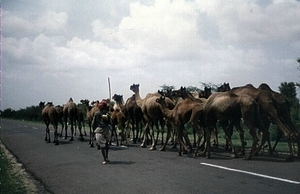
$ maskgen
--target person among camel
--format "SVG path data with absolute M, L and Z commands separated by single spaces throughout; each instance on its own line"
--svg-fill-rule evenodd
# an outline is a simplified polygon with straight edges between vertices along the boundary
M 107 110 L 108 107 L 106 101 L 101 101 L 98 105 L 99 111 L 96 112 L 93 118 L 92 125 L 94 130 L 96 141 L 100 147 L 104 161 L 103 160 L 103 164 L 108 164 L 106 163 L 110 162 L 108 158 L 108 148 L 109 150 L 108 144 L 111 138 L 110 121 L 110 117 Z

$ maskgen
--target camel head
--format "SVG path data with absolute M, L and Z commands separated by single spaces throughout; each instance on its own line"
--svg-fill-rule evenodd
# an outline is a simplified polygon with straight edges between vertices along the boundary
M 204 91 L 200 91 L 199 96 L 201 98 L 206 98 L 206 99 L 212 94 L 211 89 L 211 87 L 209 88 L 205 86 Z
M 45 102 L 44 101 L 40 101 L 39 106 L 40 108 L 44 108 L 45 104 Z
M 164 91 L 162 90 L 158 90 L 158 93 L 163 96 L 167 97 L 171 99 L 173 99 L 173 94 L 172 96 L 173 92 L 172 94 L 172 89 L 168 89 Z
M 172 96 L 185 98 L 187 94 L 188 91 L 187 91 L 185 87 L 181 87 L 181 88 L 177 90 L 174 90 L 170 93 L 172 93 Z
M 99 104 L 99 100 L 95 101 L 92 101 L 91 104 L 93 106 L 97 106 Z
M 89 105 L 89 100 L 87 99 L 82 100 L 84 99 L 80 100 L 81 103 L 85 105 Z
M 188 96 L 192 96 L 192 94 L 185 88 L 187 87 L 181 87 L 180 90 L 180 96 L 184 99 L 188 97 Z
M 123 95 L 121 95 L 113 94 L 115 95 L 111 98 L 116 102 L 122 102 L 123 100 Z
M 171 92 L 171 96 L 176 97 L 181 97 L 181 93 L 180 89 L 176 90 L 172 90 Z
M 229 83 L 224 82 L 222 85 L 217 88 L 217 92 L 225 92 L 230 90 L 231 89 Z
M 131 89 L 134 93 L 139 92 L 139 84 L 134 84 L 130 86 L 130 91 Z
M 47 102 L 46 106 L 53 106 L 53 102 Z
M 165 103 L 165 98 L 166 97 L 162 96 L 156 99 L 156 101 L 157 103 L 163 106 L 167 105 Z
M 73 102 L 73 100 L 70 96 L 70 100 L 69 98 L 68 102 Z
M 176 106 L 175 105 L 172 100 L 171 101 L 168 97 L 162 96 L 158 98 L 157 97 L 156 102 L 162 106 L 163 107 L 167 107 L 168 109 L 172 109 Z

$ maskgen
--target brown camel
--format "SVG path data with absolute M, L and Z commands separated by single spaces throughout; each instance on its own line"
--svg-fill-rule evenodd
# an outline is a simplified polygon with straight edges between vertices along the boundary
M 186 151 L 190 153 L 192 151 L 192 147 L 188 137 L 184 132 L 184 125 L 189 122 L 193 127 L 193 128 L 199 135 L 199 143 L 203 135 L 199 129 L 198 123 L 203 112 L 203 104 L 191 101 L 190 99 L 186 99 L 176 104 L 174 108 L 170 109 L 171 108 L 167 106 L 165 99 L 166 98 L 162 96 L 162 97 L 156 99 L 156 102 L 160 104 L 161 111 L 163 112 L 164 116 L 174 124 L 175 131 L 177 135 L 177 138 L 180 144 L 179 155 L 181 155 L 181 147 L 183 147 Z M 166 141 L 164 145 L 160 150 L 164 151 L 166 147 Z M 183 141 L 183 135 L 185 137 L 186 145 Z M 167 139 L 171 138 L 170 137 L 168 132 L 168 134 Z
M 135 98 L 137 105 L 141 108 L 146 122 L 144 138 L 143 143 L 142 141 L 141 147 L 146 147 L 146 143 L 148 131 L 149 131 L 152 141 L 152 145 L 150 149 L 151 150 L 156 150 L 156 146 L 159 133 L 158 120 L 161 124 L 162 140 L 163 143 L 163 129 L 165 124 L 164 117 L 159 105 L 156 101 L 156 98 L 162 96 L 158 93 L 148 93 L 144 99 L 141 99 L 139 92 L 139 84 L 134 84 L 130 86 L 130 90 L 132 90 L 135 94 Z M 158 131 L 157 133 L 157 137 L 155 139 L 153 127 L 155 125 Z M 171 100 L 168 101 L 173 104 Z
M 288 128 L 293 134 L 296 138 L 298 150 L 297 155 L 299 158 L 300 154 L 300 148 L 299 150 L 300 144 L 300 135 L 299 131 L 295 126 L 292 121 L 290 111 L 289 103 L 286 97 L 283 95 L 279 93 L 272 90 L 266 83 L 262 83 L 258 88 L 260 90 L 264 90 L 270 92 L 272 95 L 272 100 L 276 109 L 278 115 L 281 121 L 284 125 L 288 127 Z M 273 148 L 271 148 L 270 143 L 269 141 L 268 145 L 269 143 L 269 149 L 272 149 L 271 152 L 271 153 L 275 152 L 276 153 L 275 149 L 279 141 L 282 137 L 283 135 L 282 131 L 278 130 L 278 133 L 275 144 L 274 144 Z M 265 123 L 267 128 L 269 128 L 270 123 L 269 119 L 266 119 Z
M 120 143 L 122 146 L 122 142 L 125 141 L 125 144 L 128 145 L 127 140 L 127 135 L 125 129 L 126 118 L 124 114 L 124 109 L 125 111 L 123 97 L 122 95 L 113 94 L 115 95 L 111 98 L 116 102 L 113 108 L 113 112 L 111 114 L 111 118 L 113 130 L 114 131 L 116 132 L 116 125 L 121 132 L 121 143 Z M 117 145 L 118 147 L 119 145 L 118 140 L 116 135 Z
M 98 101 L 99 102 L 96 101 L 92 102 L 92 106 L 89 106 L 89 100 L 87 99 L 79 101 L 84 105 L 86 112 L 86 117 L 87 121 L 90 131 L 90 137 L 89 141 L 90 147 L 94 147 L 93 141 L 94 133 L 94 129 L 92 129 L 92 121 L 94 116 L 96 112 L 100 110 L 97 105 L 100 102 Z
M 275 106 L 274 105 L 273 97 L 271 92 L 264 90 L 255 88 L 253 85 L 249 84 L 244 86 L 232 88 L 230 91 L 234 92 L 235 94 L 240 95 L 246 94 L 252 97 L 259 105 L 261 112 L 261 118 L 266 117 L 270 118 L 270 121 L 277 126 L 280 131 L 281 131 L 288 142 L 289 152 L 290 152 L 289 157 L 285 160 L 289 161 L 293 161 L 293 157 L 294 157 L 292 146 L 292 142 L 294 135 L 294 133 L 283 124 L 278 114 Z M 260 147 L 265 143 L 261 142 Z M 269 139 L 266 140 L 269 141 Z
M 230 91 L 226 91 L 228 92 L 215 93 L 210 96 L 204 106 L 204 110 L 206 125 L 206 138 L 210 140 L 210 134 L 214 126 L 219 122 L 223 129 L 225 133 L 229 143 L 232 149 L 232 153 L 231 157 L 237 157 L 236 152 L 231 140 L 231 136 L 228 130 L 230 128 L 234 125 L 239 128 L 241 117 L 245 124 L 249 129 L 250 134 L 253 139 L 252 147 L 250 152 L 248 156 L 243 159 L 249 160 L 253 155 L 256 151 L 256 148 L 258 141 L 256 130 L 257 127 L 264 134 L 263 139 L 265 140 L 269 137 L 265 130 L 260 121 L 260 112 L 258 103 L 249 95 L 238 95 Z M 240 135 L 242 147 L 242 150 L 244 150 L 244 141 L 243 130 L 244 129 L 240 128 Z M 206 153 L 206 157 L 210 159 L 210 141 L 207 141 Z
M 58 113 L 54 107 L 52 103 L 53 102 L 48 102 L 45 106 L 45 102 L 40 102 L 39 105 L 42 111 L 41 112 L 43 120 L 46 126 L 46 133 L 45 140 L 48 144 L 49 143 L 51 142 L 50 135 L 50 131 L 49 127 L 50 123 L 53 125 L 54 129 L 54 139 L 53 144 L 54 142 L 56 146 L 57 145 L 59 144 L 58 139 L 57 129 L 58 127 L 58 121 L 59 117 Z
M 66 104 L 64 106 L 63 110 L 65 125 L 65 135 L 64 139 L 67 139 L 67 132 L 68 124 L 67 126 L 68 119 L 69 119 L 71 127 L 71 137 L 69 141 L 73 141 L 74 139 L 74 125 L 76 125 L 76 121 L 78 121 L 79 115 L 78 109 L 76 103 L 74 103 L 72 98 L 70 98 Z M 80 131 L 80 136 L 82 140 L 83 138 L 83 136 L 81 130 L 81 123 L 78 123 L 78 124 Z
M 84 124 L 85 122 L 84 115 L 83 111 L 79 109 L 78 104 L 77 107 L 78 112 L 77 116 L 77 119 L 78 127 L 80 134 L 82 134 L 83 136 L 82 131 L 82 127 L 84 131 L 84 135 L 84 136 L 88 136 L 87 135 L 85 128 L 85 124 Z M 76 131 L 77 127 L 75 122 L 75 130 L 74 134 L 76 137 Z M 84 139 L 81 135 L 81 141 L 85 140 Z
M 139 135 L 143 134 L 141 132 L 141 131 L 143 119 L 143 115 L 142 110 L 137 104 L 135 99 L 135 95 L 134 93 L 131 97 L 126 100 L 124 113 L 128 120 L 129 125 L 130 124 L 133 135 L 132 141 L 134 144 L 141 140 Z
M 63 130 L 64 126 L 63 117 L 63 106 L 60 105 L 56 105 L 55 108 L 58 113 L 58 121 L 61 125 L 62 126 L 61 131 L 62 132 L 57 135 L 60 137 L 62 137 Z
M 188 100 L 188 103 L 199 104 L 202 106 L 206 101 L 206 98 L 199 98 L 199 96 L 197 95 L 198 97 L 196 97 L 191 93 L 187 91 L 185 87 L 182 87 L 178 90 L 176 90 L 172 91 L 172 95 L 178 97 L 182 98 L 184 100 Z M 196 133 L 198 133 L 197 128 L 193 127 L 193 136 L 194 138 L 193 147 L 196 147 L 197 143 L 196 137 Z M 215 134 L 217 134 L 216 132 Z

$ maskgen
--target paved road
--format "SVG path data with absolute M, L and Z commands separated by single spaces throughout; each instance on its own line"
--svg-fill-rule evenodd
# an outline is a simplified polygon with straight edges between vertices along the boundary
M 231 159 L 228 153 L 213 152 L 211 160 L 200 157 L 195 159 L 186 155 L 179 157 L 176 152 L 169 149 L 165 152 L 151 151 L 132 144 L 127 147 L 121 147 L 111 146 L 110 153 L 111 164 L 103 165 L 100 151 L 89 147 L 86 139 L 84 143 L 77 139 L 72 142 L 60 139 L 60 145 L 56 146 L 52 143 L 45 143 L 44 139 L 45 133 L 45 125 L 25 122 L 5 120 L 1 119 L 1 140 L 25 167 L 27 171 L 43 184 L 47 190 L 52 193 L 167 193 L 256 193 L 300 193 L 300 162 L 287 163 L 283 160 L 287 157 L 281 154 L 279 158 L 274 158 L 264 155 L 256 157 L 251 161 L 245 161 L 240 158 Z

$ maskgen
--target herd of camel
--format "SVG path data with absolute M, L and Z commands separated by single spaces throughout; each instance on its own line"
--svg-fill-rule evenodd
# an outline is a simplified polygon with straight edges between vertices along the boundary
M 185 124 L 190 123 L 193 129 L 194 135 L 194 145 L 196 148 L 193 154 L 195 158 L 198 154 L 200 147 L 205 158 L 210 158 L 212 147 L 210 138 L 214 137 L 214 141 L 218 146 L 217 129 L 217 122 L 221 126 L 225 133 L 226 137 L 226 145 L 231 147 L 231 157 L 238 157 L 237 152 L 231 140 L 234 126 L 239 133 L 241 144 L 241 149 L 239 154 L 245 155 L 245 150 L 244 131 L 240 124 L 242 120 L 247 127 L 253 140 L 250 152 L 244 159 L 250 160 L 252 156 L 258 154 L 264 144 L 268 143 L 269 150 L 270 154 L 277 155 L 275 149 L 278 142 L 283 136 L 286 139 L 289 150 L 289 155 L 286 161 L 293 161 L 295 156 L 300 157 L 300 140 L 299 131 L 291 121 L 289 105 L 286 97 L 279 93 L 272 90 L 267 84 L 263 83 L 257 88 L 250 84 L 240 87 L 230 88 L 229 83 L 225 83 L 218 88 L 218 92 L 212 93 L 210 88 L 205 87 L 204 91 L 197 93 L 190 93 L 185 87 L 175 90 L 160 91 L 153 93 L 149 93 L 142 99 L 139 92 L 139 84 L 134 84 L 129 87 L 134 94 L 124 102 L 122 95 L 115 94 L 112 99 L 116 102 L 112 103 L 107 99 L 108 107 L 107 107 L 111 117 L 111 124 L 114 138 L 119 146 L 118 136 L 120 136 L 120 145 L 124 142 L 128 144 L 127 139 L 132 131 L 132 140 L 134 144 L 141 140 L 141 147 L 147 147 L 148 142 L 151 142 L 150 150 L 155 150 L 160 132 L 162 142 L 161 151 L 165 151 L 167 143 L 170 139 L 179 144 L 178 154 L 181 155 L 184 151 L 191 154 L 193 149 L 185 128 Z M 93 129 L 91 125 L 94 114 L 99 110 L 97 105 L 100 101 L 95 101 L 91 103 L 87 99 L 79 101 L 84 105 L 86 113 L 82 113 L 71 97 L 68 102 L 62 106 L 55 106 L 50 102 L 40 102 L 40 106 L 42 110 L 42 118 L 46 125 L 46 133 L 45 142 L 51 142 L 49 125 L 52 124 L 54 128 L 54 144 L 59 145 L 58 137 L 62 135 L 65 128 L 65 134 L 64 138 L 67 138 L 68 122 L 71 128 L 71 136 L 70 141 L 74 140 L 74 130 L 76 134 L 76 125 L 78 125 L 81 139 L 83 140 L 82 125 L 86 119 L 90 129 L 89 145 L 93 148 Z M 269 127 L 271 123 L 276 124 L 278 131 L 277 138 L 275 144 L 271 146 L 269 138 Z M 58 123 L 62 123 L 62 130 L 60 134 L 58 132 Z M 164 142 L 164 128 L 167 127 L 167 135 Z M 157 130 L 156 137 L 154 131 L 155 126 Z M 118 127 L 120 134 L 116 133 Z M 297 149 L 293 146 L 295 141 Z M 260 142 L 258 136 L 261 135 Z

